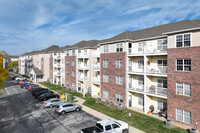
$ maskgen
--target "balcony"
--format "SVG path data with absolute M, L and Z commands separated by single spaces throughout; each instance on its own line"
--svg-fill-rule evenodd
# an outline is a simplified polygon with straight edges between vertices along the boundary
M 78 80 L 82 81 L 86 81 L 89 80 L 89 77 L 78 76 Z
M 138 48 L 129 48 L 128 51 L 128 55 L 131 56 L 131 55 L 136 56 L 146 54 L 156 54 L 157 55 L 162 54 L 166 54 L 167 52 L 167 45 L 163 45 L 165 46 L 161 46 L 155 47 L 156 46 L 152 47 Z
M 78 65 L 78 69 L 82 69 L 87 70 L 89 69 L 89 65 L 84 64 L 86 65 L 80 64 Z
M 93 58 L 99 58 L 100 57 L 100 53 L 96 52 L 97 53 L 94 53 L 90 56 Z
M 140 74 L 144 73 L 144 66 L 136 67 L 129 66 L 128 69 L 128 73 L 131 74 L 133 73 Z
M 61 65 L 59 64 L 54 64 L 53 66 L 56 68 L 61 68 Z
M 61 58 L 61 56 L 60 55 L 56 55 L 52 57 L 56 60 L 60 60 Z
M 160 75 L 167 75 L 167 66 L 158 66 L 157 68 L 149 67 L 146 68 L 146 72 L 147 74 Z
M 129 91 L 140 92 L 144 92 L 144 85 L 135 87 L 133 87 L 133 85 L 129 83 L 128 85 L 128 89 Z
M 168 89 L 166 88 L 157 87 L 152 85 L 152 86 L 149 87 L 149 86 L 146 87 L 146 91 L 147 93 L 161 96 L 167 96 Z
M 93 64 L 92 69 L 94 71 L 100 71 L 100 64 Z
M 97 77 L 93 77 L 92 79 L 92 83 L 95 84 L 100 85 L 100 78 Z
M 56 77 L 57 76 L 61 76 L 61 72 L 55 72 Z
M 89 58 L 89 54 L 87 53 L 78 53 L 77 59 L 78 58 Z

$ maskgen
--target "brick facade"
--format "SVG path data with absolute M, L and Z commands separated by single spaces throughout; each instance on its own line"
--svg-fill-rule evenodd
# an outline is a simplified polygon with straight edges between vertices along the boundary
M 53 57 L 50 57 L 49 60 L 50 66 L 49 64 L 50 68 L 49 71 L 50 79 L 50 83 L 53 83 Z
M 65 85 L 66 87 L 71 89 L 76 90 L 76 60 L 76 56 L 65 56 Z M 72 83 L 74 83 L 75 84 L 75 88 L 72 87 Z M 72 66 L 72 61 L 74 61 L 74 66 Z M 72 76 L 72 72 L 74 72 L 74 77 Z M 69 71 L 69 75 L 67 75 L 67 71 Z M 66 64 L 67 60 L 69 64 L 68 65 Z M 69 86 L 67 86 L 67 81 L 69 84 Z
M 108 91 L 109 93 L 109 97 L 108 101 L 112 101 L 113 102 L 117 105 L 120 103 L 116 102 L 116 94 L 120 94 L 123 95 L 123 102 L 122 104 L 125 108 L 126 104 L 126 70 L 126 59 L 125 61 L 126 54 L 125 52 L 122 52 L 118 53 L 112 53 L 100 54 L 101 64 L 101 96 L 102 100 L 107 100 L 103 98 L 103 91 Z M 123 85 L 120 85 L 116 84 L 116 76 L 122 76 L 123 78 Z M 122 60 L 123 62 L 123 68 L 116 68 L 116 60 Z M 103 82 L 103 76 L 104 74 L 109 75 L 109 83 Z M 103 60 L 108 60 L 109 62 L 109 68 L 103 68 Z
M 190 125 L 191 124 L 186 124 L 186 125 L 182 122 L 177 122 L 176 119 L 176 108 L 177 108 L 191 112 L 192 124 L 193 128 L 196 122 L 200 125 L 200 47 L 186 47 L 184 48 L 176 48 L 168 49 L 168 98 L 167 102 L 168 106 L 168 119 L 173 121 L 176 123 L 182 124 L 186 126 Z M 179 95 L 176 95 L 176 82 L 182 83 L 186 83 L 191 84 L 191 97 Z M 176 59 L 191 59 L 191 72 L 176 71 Z

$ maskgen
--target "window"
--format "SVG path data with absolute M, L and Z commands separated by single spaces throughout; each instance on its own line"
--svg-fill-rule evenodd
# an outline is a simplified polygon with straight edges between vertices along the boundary
M 116 44 L 116 52 L 123 52 L 123 44 L 121 42 L 120 44 Z
M 69 51 L 66 51 L 66 56 L 69 56 Z
M 191 34 L 180 34 L 182 35 L 177 35 L 176 38 L 176 47 L 184 47 L 191 46 Z
M 72 83 L 72 88 L 75 88 L 75 83 Z
M 73 60 L 72 62 L 72 66 L 76 65 L 75 64 Z
M 144 50 L 144 45 L 146 45 L 146 42 L 139 42 L 138 45 L 138 52 L 143 52 Z
M 191 112 L 185 110 L 177 109 L 176 110 L 176 120 L 190 124 L 191 124 Z
M 167 88 L 167 80 L 165 79 L 157 79 L 157 88 Z
M 123 85 L 123 77 L 121 76 L 116 76 L 116 84 L 121 85 Z
M 109 51 L 109 46 L 108 45 L 104 45 L 104 53 L 108 53 Z
M 108 126 L 105 126 L 106 131 L 111 130 L 111 125 L 106 125 Z
M 157 101 L 157 110 L 162 110 L 160 109 L 167 110 L 167 102 L 163 101 Z
M 144 97 L 142 96 L 138 96 L 138 105 L 142 105 L 143 107 L 144 103 Z
M 103 91 L 103 97 L 107 99 L 109 99 L 109 92 L 107 91 Z
M 177 66 L 176 65 L 177 71 L 191 71 L 191 59 L 178 59 L 176 60 Z
M 121 128 L 116 124 L 112 124 L 113 129 L 117 128 Z
M 66 65 L 68 66 L 69 65 L 69 61 L 66 61 Z
M 109 76 L 107 75 L 103 75 L 103 82 L 109 82 Z
M 116 94 L 116 101 L 119 102 L 123 103 L 123 96 L 120 94 Z
M 103 60 L 103 66 L 104 68 L 108 68 L 109 66 L 109 61 L 107 60 Z
M 75 50 L 72 50 L 72 56 L 75 56 Z
M 142 59 L 138 60 L 138 69 L 140 69 L 144 70 L 144 60 L 140 60 Z
M 191 96 L 191 85 L 189 84 L 180 83 L 176 83 L 176 94 L 179 95 Z
M 78 49 L 78 53 L 81 53 L 81 49 Z
M 87 55 L 87 49 L 84 49 L 84 55 Z
M 69 71 L 65 72 L 68 74 L 66 75 L 69 75 Z
M 72 77 L 75 77 L 75 74 L 73 70 L 72 73 Z
M 144 86 L 144 77 L 139 76 L 138 79 L 138 86 Z
M 123 61 L 121 60 L 116 60 L 116 68 L 123 68 Z

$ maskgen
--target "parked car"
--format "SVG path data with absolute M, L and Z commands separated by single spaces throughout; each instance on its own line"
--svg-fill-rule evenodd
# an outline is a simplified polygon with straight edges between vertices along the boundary
M 33 87 L 39 87 L 39 85 L 35 84 L 31 85 L 30 84 L 28 88 L 29 92 Z
M 27 84 L 30 84 L 32 82 L 24 82 L 26 83 L 22 83 L 20 86 L 21 88 L 25 88 Z
M 65 114 L 67 112 L 76 111 L 80 111 L 82 108 L 80 105 L 71 103 L 62 103 L 56 106 L 56 112 L 60 114 Z
M 41 95 L 45 93 L 52 93 L 54 92 L 47 89 L 41 89 L 43 90 L 38 90 L 33 93 L 33 97 L 34 96 L 37 98 Z
M 37 98 L 41 101 L 45 101 L 52 98 L 59 98 L 59 95 L 52 93 L 45 93 L 41 95 Z
M 25 80 L 25 78 L 23 77 L 16 77 L 15 80 Z
M 32 88 L 31 91 L 32 95 L 34 95 L 34 92 L 38 90 L 45 90 L 47 88 L 36 87 L 34 88 Z
M 24 88 L 29 89 L 27 88 L 31 85 L 36 85 L 32 83 L 30 83 L 26 84 L 26 87 Z
M 14 76 L 11 76 L 11 79 L 15 80 L 15 78 L 20 77 L 16 75 L 12 75 Z
M 101 121 L 97 121 L 96 126 L 89 127 L 84 129 L 81 129 L 81 133 L 129 133 L 129 127 L 127 123 L 119 120 L 115 121 L 109 120 L 103 120 Z
M 20 84 L 27 82 L 31 82 L 28 80 L 23 80 L 19 82 L 19 85 L 22 85 Z
M 43 103 L 45 107 L 53 107 L 58 105 L 62 103 L 67 103 L 67 101 L 56 98 L 52 98 L 48 100 Z

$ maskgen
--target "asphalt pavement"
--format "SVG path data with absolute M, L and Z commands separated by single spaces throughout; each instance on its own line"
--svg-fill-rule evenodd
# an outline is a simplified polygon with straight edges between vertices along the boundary
M 66 113 L 65 115 L 62 115 L 55 113 L 55 108 L 45 108 L 41 105 L 39 101 L 32 96 L 30 92 L 25 89 L 20 88 L 16 81 L 12 80 L 8 80 L 6 84 L 5 90 L 1 91 L 4 95 L 5 96 L 0 96 L 0 133 L 80 133 L 80 129 L 92 126 L 96 125 L 95 124 L 99 119 L 83 111 Z

